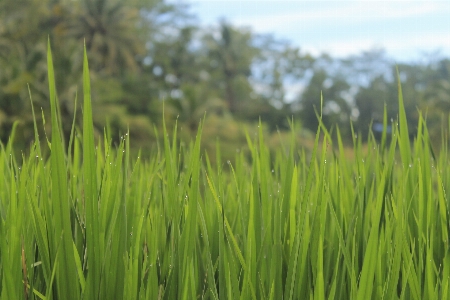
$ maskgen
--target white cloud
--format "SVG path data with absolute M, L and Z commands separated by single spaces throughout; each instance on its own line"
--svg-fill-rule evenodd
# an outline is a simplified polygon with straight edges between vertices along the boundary
M 281 1 L 277 3 L 286 7 L 286 11 L 271 14 L 263 6 L 275 2 L 267 1 L 262 1 L 254 9 L 261 11 L 262 15 L 244 16 L 248 12 L 242 12 L 240 16 L 234 16 L 231 20 L 232 23 L 243 26 L 248 25 L 252 26 L 257 32 L 264 32 L 279 31 L 288 28 L 296 27 L 303 30 L 325 25 L 332 25 L 354 24 L 372 21 L 381 21 L 393 19 L 397 20 L 405 18 L 417 17 L 433 13 L 441 12 L 450 12 L 450 3 L 442 1 L 435 2 L 425 1 L 317 1 L 313 6 L 311 1 Z M 339 6 L 335 5 L 339 2 Z
M 317 55 L 324 52 L 333 54 L 340 57 L 344 57 L 353 54 L 357 54 L 364 50 L 381 47 L 386 49 L 391 53 L 395 53 L 397 58 L 403 52 L 407 58 L 418 54 L 420 50 L 427 51 L 431 51 L 439 49 L 450 53 L 450 33 L 444 34 L 434 33 L 436 34 L 424 34 L 404 37 L 400 38 L 390 37 L 380 40 L 376 40 L 368 38 L 340 40 L 336 41 L 326 41 L 316 44 L 310 44 L 307 46 L 303 47 L 303 50 L 312 54 Z

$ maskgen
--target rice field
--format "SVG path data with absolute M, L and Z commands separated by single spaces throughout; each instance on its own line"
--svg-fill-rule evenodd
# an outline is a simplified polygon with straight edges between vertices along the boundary
M 309 299 L 450 299 L 449 202 L 446 192 L 450 187 L 450 169 L 446 134 L 442 136 L 442 148 L 437 151 L 432 149 L 424 117 L 420 117 L 415 138 L 410 141 L 399 83 L 399 118 L 392 123 L 392 135 L 383 132 L 380 142 L 371 135 L 365 142 L 354 135 L 352 160 L 347 157 L 338 129 L 331 133 L 322 125 L 318 128 L 312 152 L 296 146 L 296 133 L 293 129 L 291 142 L 274 153 L 267 150 L 262 129 L 256 139 L 247 135 L 249 154 L 237 153 L 234 162 L 222 161 L 219 145 L 215 154 L 215 166 L 201 147 L 201 125 L 193 142 L 185 146 L 177 142 L 177 130 L 166 132 L 154 152 L 131 156 L 129 135 L 123 136 L 119 145 L 111 146 L 110 134 L 106 129 L 103 138 L 94 139 L 88 63 L 85 53 L 83 81 L 83 125 L 80 133 L 73 127 L 70 139 L 65 142 L 62 137 L 51 52 L 48 48 L 48 69 L 52 130 L 44 137 L 38 135 L 39 124 L 35 124 L 35 140 L 27 155 L 16 156 L 11 142 L 0 147 L 0 299 Z M 385 114 L 384 129 L 389 124 Z

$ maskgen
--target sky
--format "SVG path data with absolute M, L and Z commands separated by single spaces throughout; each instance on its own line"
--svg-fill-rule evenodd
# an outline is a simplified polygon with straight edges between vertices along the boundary
M 197 16 L 202 25 L 207 26 L 217 24 L 221 17 L 234 25 L 239 26 L 250 27 L 253 32 L 260 34 L 273 34 L 277 38 L 290 41 L 292 45 L 299 46 L 302 51 L 316 55 L 327 53 L 335 57 L 345 57 L 376 48 L 385 49 L 388 55 L 399 62 L 411 62 L 435 56 L 450 57 L 450 0 L 432 1 L 391 0 L 377 1 L 362 0 L 358 1 L 322 1 L 250 0 L 171 0 L 175 2 L 188 4 L 192 13 Z

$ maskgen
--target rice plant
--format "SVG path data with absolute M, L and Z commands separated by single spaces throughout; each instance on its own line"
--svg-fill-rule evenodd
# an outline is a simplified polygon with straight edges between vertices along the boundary
M 154 152 L 131 157 L 128 134 L 123 135 L 118 146 L 111 146 L 110 132 L 105 131 L 103 138 L 94 139 L 88 63 L 85 52 L 83 79 L 83 126 L 80 132 L 73 127 L 69 142 L 62 138 L 51 51 L 48 47 L 48 68 L 52 131 L 43 139 L 38 133 L 39 124 L 35 124 L 35 140 L 26 156 L 16 157 L 12 148 L 13 132 L 9 144 L 0 146 L 0 299 L 418 299 L 450 299 L 449 204 L 446 191 L 450 186 L 450 173 L 446 137 L 438 155 L 432 150 L 424 116 L 420 117 L 415 138 L 410 141 L 401 91 L 399 84 L 399 116 L 389 137 L 384 130 L 380 144 L 372 134 L 366 142 L 354 135 L 352 160 L 347 158 L 338 128 L 332 135 L 321 122 L 317 130 L 312 153 L 296 147 L 296 133 L 293 129 L 291 143 L 275 152 L 268 151 L 261 129 L 257 138 L 247 137 L 250 154 L 237 153 L 234 163 L 222 161 L 219 146 L 215 158 L 218 166 L 212 166 L 209 155 L 200 148 L 202 128 L 188 146 L 177 143 L 177 128 L 170 133 L 164 128 L 162 143 Z M 385 114 L 384 129 L 388 122 Z

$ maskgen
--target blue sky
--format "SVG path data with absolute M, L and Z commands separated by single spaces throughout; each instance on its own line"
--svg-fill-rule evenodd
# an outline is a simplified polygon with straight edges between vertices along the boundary
M 446 0 L 438 1 L 367 1 L 336 1 L 236 0 L 172 0 L 171 2 L 187 3 L 191 7 L 190 11 L 197 16 L 202 25 L 215 25 L 220 18 L 224 18 L 234 25 L 250 27 L 255 33 L 273 33 L 276 37 L 291 41 L 293 45 L 299 46 L 303 51 L 316 55 L 325 52 L 337 57 L 344 57 L 374 48 L 382 48 L 397 61 L 415 61 L 422 57 L 424 53 L 450 57 L 450 1 Z

